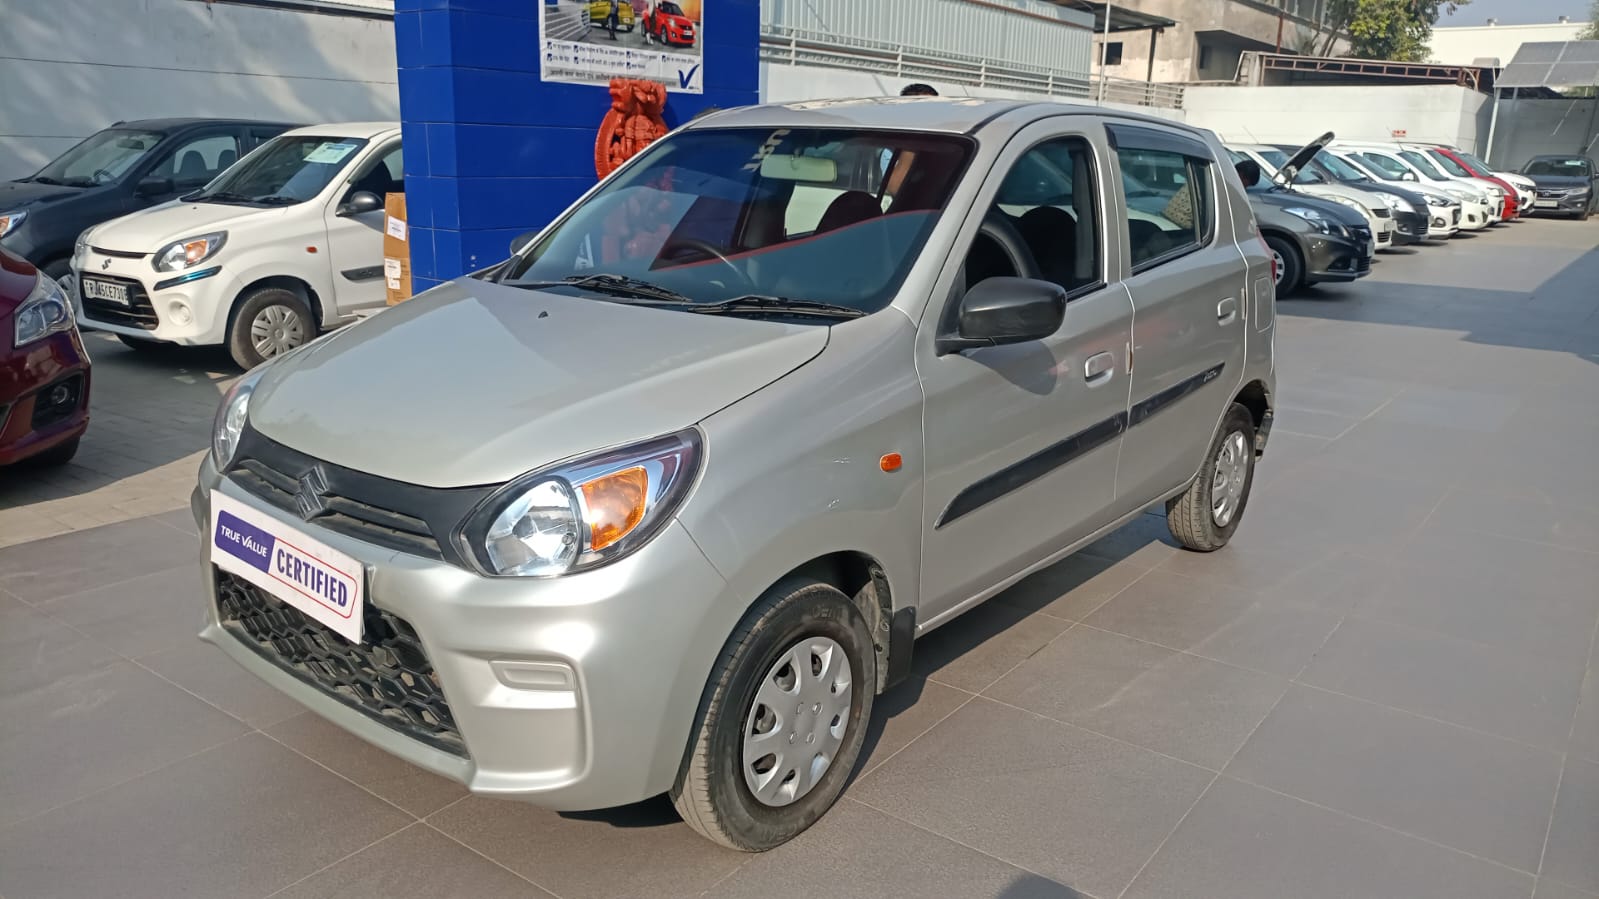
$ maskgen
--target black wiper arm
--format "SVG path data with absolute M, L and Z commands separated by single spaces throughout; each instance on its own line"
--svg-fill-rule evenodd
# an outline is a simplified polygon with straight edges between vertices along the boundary
M 253 198 L 253 202 L 269 205 L 292 205 L 303 202 L 297 198 L 281 195 L 271 195 L 262 197 Z
M 46 176 L 36 176 L 21 180 L 49 185 L 58 186 L 66 186 L 64 182 L 54 178 Z
M 746 295 L 715 303 L 698 305 L 691 311 L 710 313 L 730 313 L 754 311 L 766 311 L 834 318 L 854 318 L 866 316 L 867 312 L 854 307 L 824 302 L 765 295 Z
M 694 305 L 694 301 L 690 297 L 644 280 L 610 273 L 595 273 L 597 274 L 572 276 L 556 281 L 508 282 L 508 286 L 530 289 L 538 289 L 561 286 L 571 286 L 608 294 L 671 306 Z

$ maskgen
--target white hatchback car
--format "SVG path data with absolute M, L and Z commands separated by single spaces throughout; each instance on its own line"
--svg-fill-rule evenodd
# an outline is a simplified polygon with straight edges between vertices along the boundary
M 360 312 L 384 306 L 386 298 L 382 250 L 385 194 L 404 191 L 400 130 L 396 122 L 324 125 L 290 131 L 261 146 L 194 194 L 93 227 L 79 238 L 73 259 L 80 324 L 116 334 L 131 347 L 226 344 L 237 363 L 247 369 L 315 338 L 322 331 L 354 320 Z

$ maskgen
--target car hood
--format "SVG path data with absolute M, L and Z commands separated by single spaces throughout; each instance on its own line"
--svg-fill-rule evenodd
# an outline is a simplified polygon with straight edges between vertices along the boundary
M 0 183 L 0 212 L 8 212 L 32 207 L 62 199 L 81 195 L 87 188 L 60 186 L 28 182 L 12 181 Z
M 1323 149 L 1334 140 L 1335 136 L 1334 132 L 1327 132 L 1295 152 L 1290 157 L 1279 170 L 1276 178 L 1279 183 L 1286 184 L 1291 182 L 1301 169 Z
M 250 402 L 250 425 L 275 441 L 336 464 L 400 481 L 436 488 L 498 484 L 558 460 L 681 430 L 773 382 L 816 357 L 828 343 L 829 327 L 673 311 L 515 288 L 464 277 L 315 342 L 267 369 Z
M 1319 183 L 1317 184 L 1293 185 L 1292 192 L 1299 192 L 1311 196 L 1324 198 L 1339 197 L 1350 200 L 1359 204 L 1367 211 L 1384 205 L 1374 197 L 1364 191 L 1342 184 L 1333 184 Z
M 1282 209 L 1298 206 L 1314 209 L 1347 226 L 1368 226 L 1369 222 L 1363 215 L 1339 203 L 1295 191 L 1290 191 L 1278 187 L 1267 189 L 1250 189 L 1247 193 L 1251 200 Z
M 88 232 L 87 239 L 96 247 L 123 252 L 152 253 L 169 242 L 251 223 L 274 221 L 286 214 L 288 208 L 265 208 L 227 204 L 189 202 L 176 200 L 130 214 L 95 227 Z
M 1580 176 L 1546 175 L 1540 174 L 1523 176 L 1532 181 L 1538 188 L 1551 189 L 1566 189 L 1591 185 L 1590 179 Z

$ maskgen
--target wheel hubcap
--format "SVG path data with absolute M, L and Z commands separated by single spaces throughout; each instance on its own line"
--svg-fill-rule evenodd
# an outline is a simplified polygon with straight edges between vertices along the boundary
M 1248 447 L 1243 432 L 1233 431 L 1224 439 L 1215 461 L 1211 496 L 1213 519 L 1217 527 L 1226 527 L 1236 515 L 1240 504 L 1249 470 Z
M 1284 276 L 1284 258 L 1280 252 L 1273 250 L 1272 254 L 1274 262 L 1274 283 L 1279 286 Z
M 251 341 L 257 352 L 264 358 L 270 358 L 295 348 L 305 342 L 305 328 L 300 316 L 289 307 L 273 305 L 259 311 L 251 323 Z
M 831 766 L 841 746 L 849 724 L 851 705 L 851 667 L 844 647 L 829 638 L 817 636 L 800 641 L 781 656 L 764 676 L 746 717 L 742 745 L 742 768 L 746 784 L 756 799 L 766 806 L 779 807 L 791 804 L 811 791 Z

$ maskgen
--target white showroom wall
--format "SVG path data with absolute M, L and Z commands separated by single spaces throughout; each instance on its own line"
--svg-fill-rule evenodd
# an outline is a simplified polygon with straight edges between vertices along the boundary
M 118 120 L 172 116 L 222 116 L 271 119 L 306 123 L 399 118 L 396 68 L 392 22 L 332 12 L 307 12 L 201 0 L 3 0 L 0 30 L 0 179 L 25 176 L 82 138 Z
M 1486 121 L 1483 117 L 1489 96 L 1455 85 L 1394 85 L 1372 86 L 1344 85 L 1302 85 L 1289 87 L 1211 86 L 1188 87 L 1183 101 L 1189 123 L 1216 130 L 1225 140 L 1239 142 L 1304 143 L 1329 130 L 1341 138 L 1355 140 L 1392 140 L 1398 131 L 1412 141 L 1446 143 L 1474 152 Z

